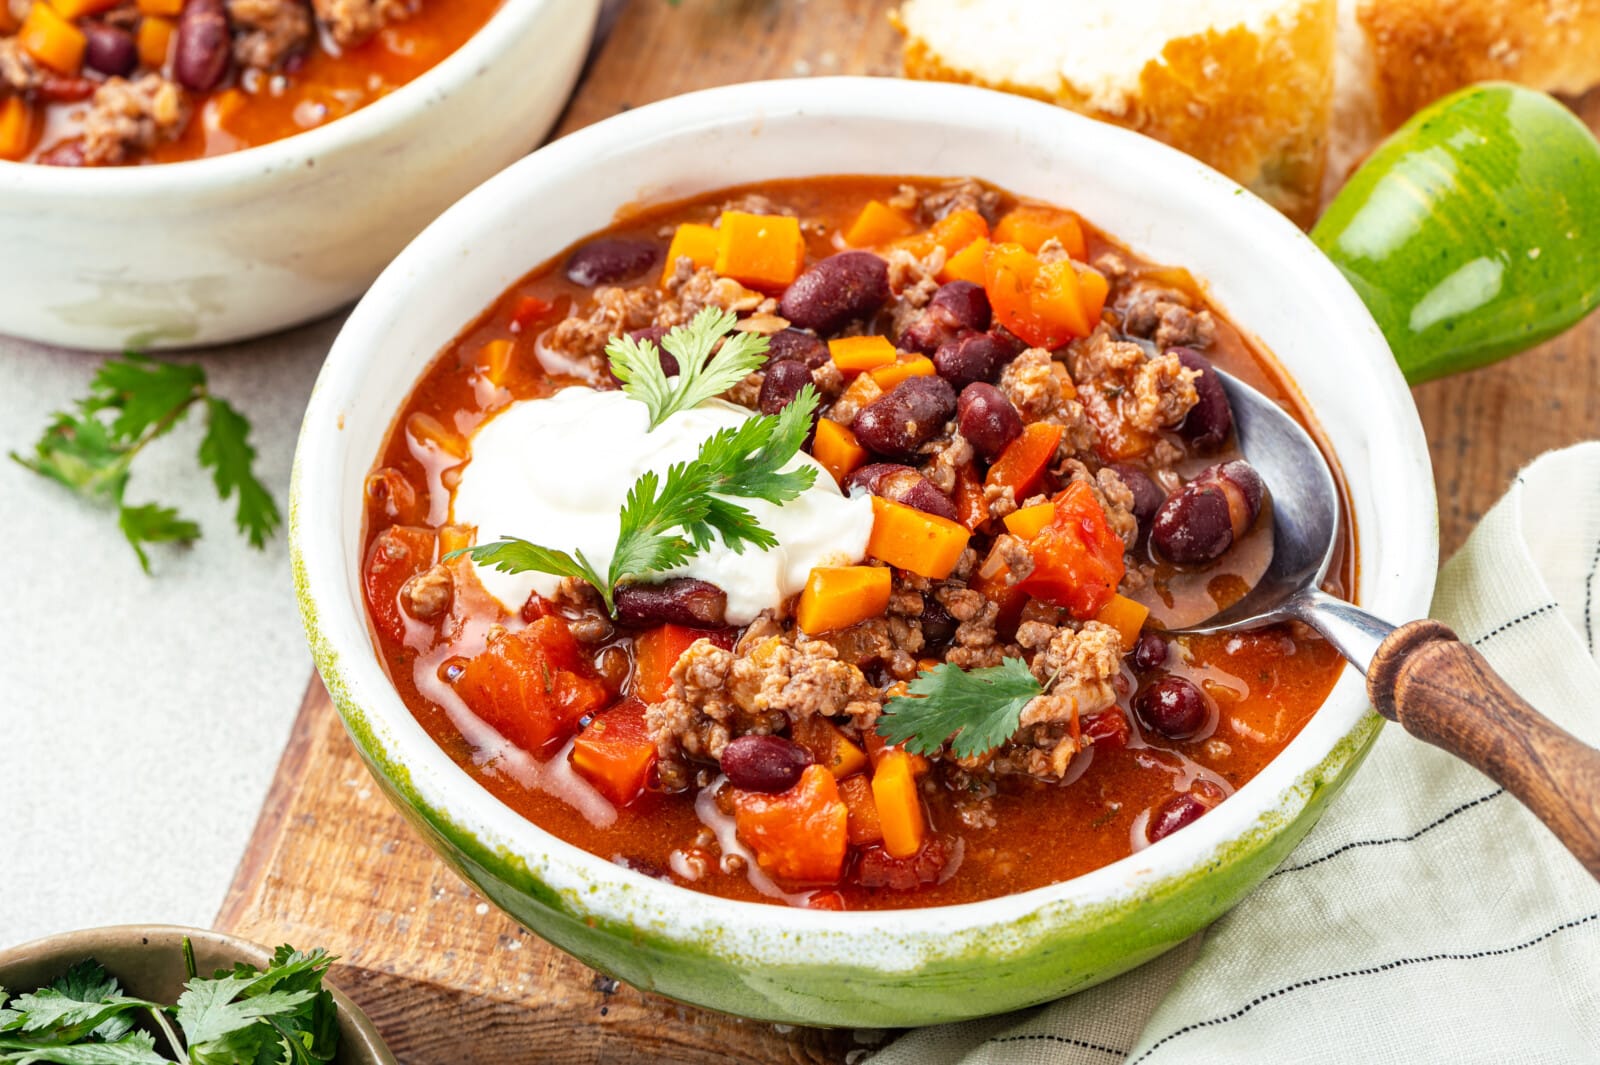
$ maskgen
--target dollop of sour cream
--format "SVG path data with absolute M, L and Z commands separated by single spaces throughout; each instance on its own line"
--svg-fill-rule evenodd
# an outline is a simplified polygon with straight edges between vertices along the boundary
M 549 548 L 580 551 L 601 574 L 610 564 L 619 529 L 619 508 L 639 476 L 649 469 L 663 475 L 670 465 L 693 459 L 704 441 L 719 430 L 736 427 L 752 415 L 748 409 L 717 400 L 675 414 L 649 433 L 647 406 L 619 391 L 598 391 L 582 386 L 566 388 L 549 398 L 516 402 L 480 426 L 471 441 L 471 457 L 452 496 L 452 521 L 476 527 L 478 543 L 515 536 Z M 786 468 L 809 464 L 818 468 L 814 485 L 781 507 L 758 499 L 738 499 L 777 540 L 777 546 L 763 551 L 748 545 L 737 555 L 719 540 L 666 577 L 696 577 L 726 591 L 728 623 L 742 625 L 801 591 L 812 567 L 851 564 L 863 558 L 874 518 L 869 498 L 844 496 L 829 473 L 802 452 Z M 485 588 L 510 612 L 518 611 L 531 593 L 552 596 L 561 579 L 541 572 L 503 573 L 481 565 L 475 568 Z

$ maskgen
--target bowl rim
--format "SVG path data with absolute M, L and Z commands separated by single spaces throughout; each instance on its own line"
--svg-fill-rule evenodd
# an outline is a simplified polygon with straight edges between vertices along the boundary
M 273 141 L 214 156 L 158 164 L 110 167 L 58 167 L 0 159 L 0 195 L 46 195 L 87 199 L 115 195 L 174 196 L 237 183 L 304 166 L 346 144 L 374 139 L 403 125 L 430 104 L 430 95 L 447 93 L 474 77 L 479 68 L 494 61 L 542 10 L 568 0 L 501 0 L 500 6 L 459 47 L 412 80 L 358 110 L 327 123 Z
M 835 77 L 752 82 L 699 91 L 633 109 L 562 138 L 497 175 L 445 212 L 392 263 L 350 315 L 319 375 L 298 443 L 291 490 L 289 539 L 302 620 L 319 669 L 365 757 L 390 772 L 389 782 L 434 828 L 468 836 L 492 859 L 529 869 L 539 861 L 540 879 L 576 914 L 660 933 L 665 915 L 668 938 L 725 956 L 822 964 L 861 964 L 860 933 L 872 927 L 908 949 L 874 955 L 873 968 L 910 971 L 929 959 L 986 949 L 1006 953 L 1037 943 L 1040 911 L 1084 917 L 1158 895 L 1208 871 L 1292 821 L 1281 812 L 1298 798 L 1299 806 L 1359 759 L 1379 727 L 1358 674 L 1347 668 L 1330 697 L 1284 751 L 1205 819 L 1206 830 L 1181 833 L 1079 877 L 1019 893 L 943 906 L 837 912 L 725 899 L 619 870 L 614 864 L 560 839 L 506 806 L 457 765 L 428 737 L 399 699 L 373 649 L 363 610 L 350 600 L 336 521 L 314 521 L 312 511 L 338 507 L 339 463 L 327 458 L 348 448 L 340 413 L 379 358 L 378 338 L 432 261 L 447 261 L 466 246 L 456 235 L 515 208 L 517 184 L 535 173 L 577 171 L 637 141 L 786 119 L 829 122 L 892 121 L 974 107 L 1002 128 L 1053 122 L 1092 152 L 1098 145 L 1175 173 L 1235 224 L 1316 275 L 1386 388 L 1370 402 L 1374 418 L 1393 419 L 1410 452 L 1397 463 L 1413 491 L 1404 500 L 1411 511 L 1393 519 L 1395 566 L 1375 592 L 1398 608 L 1425 613 L 1437 573 L 1437 516 L 1428 451 L 1411 395 L 1371 315 L 1334 265 L 1289 219 L 1209 167 L 1156 141 L 1037 101 L 968 86 L 877 78 Z M 999 928 L 1018 935 L 1005 943 L 981 938 Z M 1307 758 L 1308 738 L 1331 732 Z M 650 189 L 648 174 L 639 174 L 638 187 Z M 1004 175 L 978 173 L 1003 186 Z

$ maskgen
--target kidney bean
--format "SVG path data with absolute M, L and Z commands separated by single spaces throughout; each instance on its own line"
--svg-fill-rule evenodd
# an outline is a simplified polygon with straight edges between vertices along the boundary
M 1190 348 L 1179 347 L 1169 349 L 1187 369 L 1202 371 L 1195 384 L 1199 400 L 1175 431 L 1195 449 L 1202 452 L 1216 449 L 1229 437 L 1233 426 L 1231 407 L 1221 381 L 1212 370 L 1211 362 Z
M 726 592 L 708 582 L 691 578 L 674 578 L 658 584 L 631 583 L 618 586 L 615 595 L 616 615 L 619 622 L 625 625 L 640 627 L 666 623 L 697 627 L 721 627 L 725 622 Z
M 584 287 L 616 284 L 643 274 L 652 268 L 658 260 L 658 249 L 652 244 L 638 240 L 619 238 L 601 238 L 580 246 L 568 258 L 565 269 L 569 281 Z
M 793 401 L 804 386 L 812 382 L 811 370 L 799 360 L 783 360 L 769 364 L 759 392 L 759 408 L 762 414 L 776 415 Z
M 1255 521 L 1259 513 L 1265 489 L 1260 477 L 1246 461 L 1242 459 L 1208 467 L 1163 503 L 1152 524 L 1151 542 L 1158 552 L 1171 561 L 1182 564 L 1206 563 L 1219 558 Z
M 829 351 L 825 343 L 813 334 L 795 328 L 786 328 L 768 337 L 768 363 L 789 360 L 799 361 L 813 370 L 829 360 Z
M 1169 675 L 1159 679 L 1136 694 L 1132 706 L 1144 725 L 1163 736 L 1175 740 L 1189 739 L 1199 734 L 1212 723 L 1215 708 L 1208 696 L 1194 683 L 1182 677 Z
M 951 500 L 915 469 L 907 466 L 889 463 L 872 463 L 858 469 L 848 476 L 843 486 L 846 491 L 860 487 L 873 494 L 952 521 L 959 521 L 958 514 Z
M 1165 495 L 1151 477 L 1138 467 L 1128 464 L 1115 464 L 1112 469 L 1132 492 L 1134 499 L 1132 511 L 1141 532 L 1148 532 L 1152 521 L 1165 499 Z
M 1143 672 L 1151 672 L 1161 668 L 1165 665 L 1168 655 L 1168 645 L 1166 640 L 1155 632 L 1146 632 L 1141 634 L 1132 653 L 1135 668 Z
M 1016 353 L 1011 346 L 989 332 L 965 333 L 946 341 L 937 348 L 932 357 L 936 369 L 940 375 L 959 385 L 977 382 L 993 382 L 1003 367 Z
M 951 385 L 940 377 L 917 376 L 909 378 L 858 412 L 852 428 L 859 442 L 870 450 L 889 458 L 908 460 L 916 457 L 922 444 L 933 438 L 956 411 L 957 403 L 956 395 Z
M 86 41 L 84 59 L 87 66 L 109 76 L 120 76 L 130 74 L 138 64 L 138 50 L 133 35 L 125 30 L 104 24 L 91 24 L 83 28 Z
M 183 86 L 195 92 L 209 92 L 221 82 L 228 68 L 231 52 L 232 38 L 223 0 L 188 0 L 180 14 L 173 63 L 174 78 Z
M 959 335 L 970 332 L 982 333 L 988 329 L 991 321 L 991 310 L 987 295 L 982 287 L 968 281 L 957 280 L 947 283 L 937 290 L 921 313 L 901 334 L 898 344 L 903 348 L 929 354 Z
M 1021 417 L 1007 396 L 997 388 L 987 383 L 977 382 L 968 385 L 962 390 L 958 404 L 958 429 L 980 455 L 992 462 L 1014 440 L 1021 435 L 1023 428 Z
M 923 594 L 923 609 L 920 620 L 923 637 L 928 645 L 943 644 L 952 639 L 959 623 L 935 597 Z
M 779 305 L 779 314 L 796 326 L 822 334 L 832 333 L 851 321 L 868 317 L 881 308 L 890 296 L 887 262 L 868 251 L 846 251 L 822 259 L 803 272 L 784 292 Z
M 783 792 L 797 784 L 804 770 L 814 760 L 806 749 L 786 738 L 772 735 L 744 735 L 731 740 L 722 751 L 719 764 L 732 785 L 746 791 L 773 793 Z
M 1193 796 L 1185 793 L 1176 795 L 1169 799 L 1151 815 L 1146 828 L 1147 839 L 1153 843 L 1187 826 L 1208 812 L 1210 808 Z

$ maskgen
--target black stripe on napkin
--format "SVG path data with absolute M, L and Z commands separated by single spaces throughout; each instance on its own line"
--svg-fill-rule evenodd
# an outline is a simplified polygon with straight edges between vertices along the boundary
M 993 1037 L 985 1041 L 994 1044 L 1018 1042 L 1039 1041 L 1066 1045 L 1098 1052 L 1120 1060 L 1126 1057 L 1128 1051 L 1116 1049 L 1103 1045 L 1063 1036 L 1047 1033 L 1029 1033 L 1016 1035 Z
M 1497 789 L 1459 805 L 1409 835 L 1357 840 L 1346 843 L 1327 853 L 1298 865 L 1280 867 L 1268 879 L 1309 868 L 1338 856 L 1348 851 L 1360 848 L 1412 842 L 1464 812 L 1505 794 L 1504 789 Z

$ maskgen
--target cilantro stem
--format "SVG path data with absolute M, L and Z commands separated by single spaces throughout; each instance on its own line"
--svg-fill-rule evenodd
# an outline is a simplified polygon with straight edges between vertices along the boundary
M 198 975 L 196 962 L 192 942 L 188 936 L 184 936 L 182 940 L 182 953 L 188 980 L 192 980 Z
M 135 457 L 150 443 L 170 430 L 196 403 L 204 401 L 210 395 L 203 384 L 179 405 L 160 418 L 136 441 L 120 454 L 114 462 L 91 476 L 87 483 L 92 495 L 98 495 L 101 485 L 115 482 L 127 474 Z
M 147 1010 L 165 1037 L 174 1055 L 174 1060 L 179 1062 L 188 1061 L 188 1055 L 185 1047 L 165 1016 L 165 1009 L 161 1007 L 152 1007 Z M 192 952 L 188 950 L 188 943 L 186 938 L 185 943 L 186 950 L 185 954 L 187 962 L 192 956 Z M 190 978 L 193 978 L 192 968 Z

